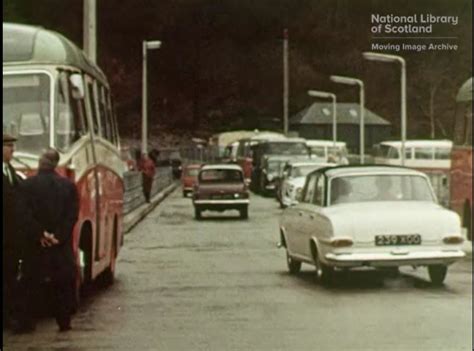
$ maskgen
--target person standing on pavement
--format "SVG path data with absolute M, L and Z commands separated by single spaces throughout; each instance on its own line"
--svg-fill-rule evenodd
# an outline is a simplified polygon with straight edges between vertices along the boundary
M 10 163 L 13 157 L 14 145 L 17 139 L 8 134 L 3 134 L 3 205 L 2 209 L 3 219 L 3 314 L 3 326 L 19 327 L 12 325 L 18 322 L 18 317 L 16 309 L 18 301 L 16 291 L 17 293 L 18 283 L 17 279 L 20 272 L 18 270 L 22 253 L 22 234 L 20 225 L 19 194 L 19 189 L 20 179 Z
M 154 177 L 156 170 L 156 166 L 152 159 L 145 153 L 142 153 L 137 165 L 138 166 L 138 170 L 142 172 L 143 187 L 143 191 L 145 198 L 146 202 L 149 203 L 151 198 L 151 193 L 153 182 Z
M 55 170 L 60 158 L 59 154 L 55 149 L 49 148 L 41 156 L 39 161 L 38 174 L 26 180 L 22 184 L 21 189 L 25 199 L 25 206 L 29 212 L 27 216 L 29 232 L 28 239 L 38 247 L 40 252 L 40 265 L 28 266 L 24 268 L 31 275 L 50 278 L 53 294 L 53 312 L 60 331 L 66 331 L 71 329 L 71 316 L 76 306 L 75 284 L 76 272 L 76 266 L 73 252 L 72 239 L 72 232 L 78 217 L 79 205 L 76 187 L 70 180 L 57 174 Z

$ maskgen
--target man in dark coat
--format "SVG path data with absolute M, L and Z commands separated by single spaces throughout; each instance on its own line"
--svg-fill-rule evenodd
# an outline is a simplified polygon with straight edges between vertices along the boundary
M 22 237 L 21 233 L 19 215 L 20 215 L 19 204 L 20 204 L 18 190 L 20 179 L 13 168 L 10 163 L 13 157 L 15 138 L 8 134 L 3 134 L 3 205 L 2 209 L 3 219 L 3 326 L 11 326 L 17 317 L 15 311 L 17 281 L 17 277 L 19 273 L 18 268 L 20 263 L 22 243 L 21 242 Z
M 75 289 L 76 267 L 72 244 L 72 232 L 78 217 L 78 197 L 75 185 L 68 179 L 56 173 L 55 169 L 59 161 L 59 153 L 50 147 L 40 158 L 38 174 L 24 181 L 21 186 L 29 213 L 26 218 L 29 222 L 29 240 L 38 247 L 38 242 L 41 246 L 40 255 L 43 270 L 39 272 L 37 264 L 33 267 L 25 267 L 26 271 L 36 276 L 41 275 L 49 277 L 51 281 L 53 293 L 53 312 L 61 332 L 71 329 L 71 315 L 75 308 Z

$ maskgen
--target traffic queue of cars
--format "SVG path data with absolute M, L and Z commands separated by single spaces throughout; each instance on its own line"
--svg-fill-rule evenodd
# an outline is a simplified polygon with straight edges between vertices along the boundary
M 230 209 L 238 210 L 242 219 L 247 219 L 250 200 L 249 190 L 250 178 L 252 190 L 265 196 L 274 195 L 283 209 L 279 224 L 280 247 L 285 248 L 288 269 L 292 275 L 300 271 L 302 262 L 314 266 L 317 277 L 324 283 L 332 282 L 337 277 L 336 271 L 363 267 L 397 269 L 401 266 L 426 266 L 432 283 L 437 285 L 442 284 L 447 274 L 448 266 L 465 256 L 462 248 L 463 238 L 459 215 L 441 206 L 428 176 L 421 171 L 399 166 L 377 165 L 346 165 L 345 144 L 339 145 L 338 159 L 329 158 L 326 150 L 335 145 L 311 145 L 321 149 L 319 154 L 315 155 L 301 147 L 302 140 L 277 138 L 255 141 L 248 138 L 238 143 L 240 147 L 247 147 L 251 152 L 247 154 L 247 173 L 239 164 L 231 163 L 207 165 L 188 165 L 183 172 L 183 195 L 187 196 L 191 189 L 196 219 L 201 220 L 203 211 L 224 211 Z

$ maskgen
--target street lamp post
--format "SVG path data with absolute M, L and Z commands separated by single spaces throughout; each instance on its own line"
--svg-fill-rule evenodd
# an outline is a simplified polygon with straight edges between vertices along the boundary
M 376 53 L 372 52 L 364 52 L 363 55 L 367 60 L 385 62 L 399 62 L 401 65 L 401 123 L 401 165 L 404 166 L 405 164 L 405 154 L 406 132 L 407 126 L 406 103 L 406 62 L 404 58 L 400 56 L 396 55 Z
M 328 98 L 332 99 L 333 125 L 333 139 L 334 147 L 336 146 L 337 136 L 337 123 L 336 102 L 336 95 L 332 93 L 322 91 L 310 90 L 309 89 L 308 94 L 309 96 L 321 98 Z
M 147 138 L 147 50 L 159 49 L 161 45 L 161 41 L 155 40 L 153 41 L 143 41 L 142 52 L 143 61 L 142 76 L 142 149 L 142 154 L 145 154 L 147 151 L 147 143 L 148 145 Z
M 359 135 L 360 139 L 360 163 L 364 165 L 365 151 L 365 101 L 364 84 L 362 80 L 348 77 L 333 75 L 330 78 L 333 82 L 338 83 L 350 85 L 358 85 L 359 87 L 360 110 L 359 114 L 360 120 L 360 131 Z

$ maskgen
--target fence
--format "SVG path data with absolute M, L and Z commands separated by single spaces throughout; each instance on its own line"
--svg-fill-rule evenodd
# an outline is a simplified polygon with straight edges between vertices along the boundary
M 138 171 L 129 171 L 124 173 L 124 185 L 125 189 L 124 194 L 124 203 L 123 208 L 124 216 L 145 203 L 145 198 L 143 192 L 142 173 Z M 157 167 L 152 186 L 151 193 L 151 197 L 152 197 L 165 188 L 173 182 L 172 169 L 168 167 Z

